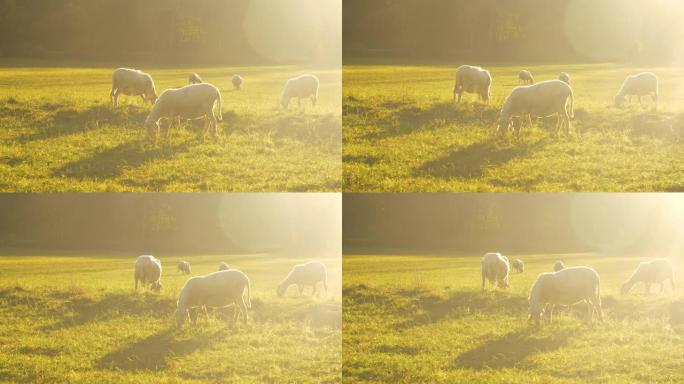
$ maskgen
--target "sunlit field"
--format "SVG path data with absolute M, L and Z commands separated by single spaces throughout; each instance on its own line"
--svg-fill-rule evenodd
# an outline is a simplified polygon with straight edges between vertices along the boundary
M 141 97 L 119 96 L 119 107 L 112 107 L 109 96 L 112 73 L 121 63 L 105 67 L 28 67 L 36 64 L 6 61 L 0 72 L 0 191 L 13 192 L 78 191 L 333 191 L 341 188 L 340 98 L 341 86 L 339 70 L 288 66 L 218 67 L 206 68 L 139 68 L 152 75 L 159 95 L 167 88 L 185 86 L 190 72 L 198 72 L 205 82 L 212 83 L 222 91 L 224 121 L 219 123 L 219 137 L 203 136 L 203 121 L 189 121 L 181 129 L 171 128 L 168 139 L 149 140 L 143 125 L 152 105 L 142 103 Z M 312 73 L 320 78 L 319 103 L 313 108 L 308 100 L 298 107 L 295 99 L 287 111 L 278 106 L 285 80 L 303 73 Z M 230 81 L 233 74 L 239 74 L 244 78 L 243 90 L 234 91 Z
M 340 284 L 341 271 L 338 259 L 321 259 L 328 267 L 329 289 L 327 298 L 312 298 L 308 290 L 300 298 L 293 286 L 282 299 L 276 295 L 276 286 L 298 260 L 265 255 L 183 256 L 161 256 L 163 269 L 161 293 L 134 291 L 133 270 L 135 256 L 107 255 L 8 257 L 0 258 L 0 378 L 2 382 L 63 383 L 196 383 L 217 382 L 240 383 L 339 383 L 341 364 Z M 173 317 L 180 288 L 188 278 L 175 269 L 179 259 L 191 261 L 193 276 L 215 271 L 222 260 L 250 276 L 252 291 L 252 305 L 248 325 L 232 322 L 232 307 L 227 307 L 227 313 L 210 312 L 208 318 L 200 315 L 196 326 L 185 325 L 182 329 L 175 328 Z
M 578 65 L 483 65 L 493 76 L 492 97 L 488 105 L 480 103 L 474 94 L 465 94 L 461 104 L 457 105 L 452 100 L 456 64 L 449 66 L 410 66 L 350 65 L 343 68 L 343 163 L 343 190 L 349 191 L 684 191 L 684 92 L 684 69 L 676 67 L 657 68 L 639 68 L 608 64 Z M 570 73 L 575 99 L 575 116 L 572 135 L 556 135 L 555 118 L 541 119 L 531 128 L 524 126 L 519 136 L 496 135 L 496 123 L 504 98 L 518 83 L 518 71 L 523 68 L 530 70 L 537 81 L 556 79 L 561 70 Z M 652 100 L 644 98 L 643 108 L 634 97 L 631 106 L 619 109 L 610 106 L 626 75 L 646 70 L 656 72 L 660 81 L 660 101 L 658 110 L 654 112 Z
M 374 255 L 344 256 L 343 303 L 344 307 L 343 382 L 414 383 L 677 383 L 684 381 L 684 373 L 681 369 L 684 337 L 681 313 L 671 312 L 673 303 L 681 296 L 680 288 L 673 294 L 668 286 L 660 296 L 657 286 L 652 287 L 652 295 L 645 295 L 643 285 L 636 285 L 628 296 L 619 295 L 620 284 L 626 280 L 641 259 L 595 254 L 533 255 L 507 255 L 526 262 L 525 273 L 512 272 L 509 289 L 480 291 L 480 255 L 456 256 L 435 255 L 417 256 L 392 256 Z M 601 276 L 601 293 L 605 318 L 603 323 L 586 321 L 586 307 L 582 304 L 556 311 L 552 324 L 537 329 L 527 323 L 527 300 L 530 286 L 539 273 L 552 270 L 552 265 L 559 258 L 568 266 L 592 265 Z M 676 279 L 684 273 L 681 263 L 674 260 Z

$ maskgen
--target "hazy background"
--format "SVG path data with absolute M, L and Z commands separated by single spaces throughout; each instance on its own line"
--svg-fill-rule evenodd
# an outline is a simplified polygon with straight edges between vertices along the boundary
M 278 64 L 341 65 L 341 0 L 49 0 L 0 0 L 0 57 L 46 59 L 76 61 L 84 60 L 95 61 L 137 62 L 167 64 Z
M 431 193 L 427 194 L 345 194 L 343 198 L 343 245 L 345 254 L 370 251 L 394 253 L 428 252 L 481 253 L 492 251 L 526 253 L 555 252 L 595 252 L 642 255 L 652 257 L 681 257 L 684 253 L 684 195 L 659 193 L 655 194 L 535 193 L 483 193 L 451 194 Z
M 467 59 L 492 61 L 533 62 L 545 61 L 558 62 L 624 61 L 666 64 L 684 64 L 684 37 L 684 2 L 677 0 L 413 0 L 344 0 L 343 19 L 344 59 L 346 63 L 364 59 L 407 60 L 434 60 Z
M 305 258 L 339 257 L 341 246 L 341 198 L 339 194 L 295 193 L 270 194 L 254 193 L 208 193 L 194 194 L 172 193 L 137 194 L 109 193 L 88 194 L 82 193 L 59 194 L 0 194 L 0 253 L 13 254 L 44 252 L 125 252 L 138 254 L 149 253 L 211 254 L 266 252 Z

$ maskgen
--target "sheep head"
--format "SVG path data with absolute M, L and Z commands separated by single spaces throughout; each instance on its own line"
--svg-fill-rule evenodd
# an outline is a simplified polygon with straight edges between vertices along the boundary
M 624 104 L 625 98 L 625 96 L 621 94 L 617 94 L 614 98 L 614 106 L 619 108 L 620 107 Z
M 282 297 L 284 294 L 288 286 L 286 282 L 283 282 L 279 284 L 277 288 L 277 292 L 278 296 Z
M 181 327 L 186 320 L 189 320 L 189 313 L 187 309 L 182 309 L 178 308 L 174 313 L 175 321 L 177 327 Z

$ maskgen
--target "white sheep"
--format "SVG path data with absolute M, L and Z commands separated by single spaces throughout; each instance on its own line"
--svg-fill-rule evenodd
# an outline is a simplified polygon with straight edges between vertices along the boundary
M 122 94 L 130 96 L 141 96 L 143 102 L 150 101 L 153 105 L 157 99 L 157 95 L 154 83 L 152 77 L 148 74 L 138 70 L 125 68 L 118 68 L 113 72 L 112 81 L 112 87 L 110 93 L 110 97 L 113 105 L 118 107 L 118 95 Z
M 135 290 L 137 291 L 139 281 L 144 289 L 148 285 L 150 285 L 151 289 L 158 292 L 163 287 L 160 281 L 162 270 L 161 261 L 150 255 L 141 255 L 136 259 L 134 276 L 135 284 Z
M 145 126 L 150 134 L 154 134 L 160 130 L 159 120 L 164 119 L 174 120 L 180 128 L 180 119 L 192 119 L 205 118 L 205 124 L 204 133 L 209 128 L 213 128 L 212 134 L 217 135 L 217 120 L 222 121 L 222 101 L 220 91 L 213 85 L 206 83 L 188 85 L 177 89 L 167 89 L 159 96 L 145 122 Z M 218 114 L 216 117 L 213 110 L 215 103 L 218 103 Z M 168 127 L 166 124 L 165 133 L 168 133 Z
M 490 285 L 497 284 L 501 288 L 505 288 L 509 287 L 509 279 L 510 265 L 507 257 L 502 255 L 499 253 L 486 253 L 483 257 L 481 262 L 482 290 L 485 290 L 485 280 L 489 281 Z
M 514 269 L 518 272 L 520 273 L 524 272 L 524 265 L 523 261 L 519 259 L 516 259 L 512 261 L 511 266 Z
M 194 73 L 190 73 L 188 79 L 189 84 L 198 84 L 203 82 L 201 78 L 198 74 L 193 72 Z
M 235 304 L 234 321 L 242 314 L 243 322 L 247 323 L 247 308 L 251 308 L 251 291 L 249 278 L 239 270 L 233 269 L 215 272 L 202 276 L 196 276 L 189 279 L 181 289 L 175 314 L 176 326 L 180 326 L 187 320 L 195 324 L 197 316 L 197 311 L 209 307 L 222 308 L 231 304 Z M 243 295 L 246 287 L 247 293 L 247 304 L 245 304 Z
M 457 68 L 453 90 L 453 97 L 460 103 L 462 95 L 464 92 L 477 94 L 482 101 L 488 102 L 490 97 L 490 88 L 492 81 L 490 73 L 486 70 L 480 67 L 467 65 L 463 65 Z
M 317 101 L 318 96 L 319 80 L 315 75 L 305 74 L 298 77 L 289 79 L 286 83 L 281 98 L 281 106 L 287 109 L 292 98 L 297 98 L 300 107 L 302 98 L 310 98 L 314 107 Z
M 624 102 L 626 98 L 631 103 L 632 96 L 638 96 L 640 106 L 642 101 L 641 96 L 651 96 L 655 104 L 655 108 L 657 109 L 658 101 L 658 78 L 654 73 L 648 72 L 643 72 L 638 74 L 628 76 L 623 83 L 621 88 L 614 98 L 614 103 L 616 107 L 620 107 Z
M 326 295 L 327 293 L 327 273 L 325 265 L 318 261 L 310 261 L 310 262 L 295 265 L 284 280 L 277 286 L 277 294 L 282 297 L 289 286 L 293 285 L 297 285 L 300 296 L 302 295 L 304 286 L 312 286 L 313 289 L 312 296 L 316 295 L 318 282 L 322 282 Z
M 558 260 L 554 263 L 553 268 L 553 269 L 556 273 L 557 272 L 565 268 L 565 266 L 563 262 L 559 260 Z
M 641 262 L 631 276 L 621 287 L 621 294 L 627 294 L 635 284 L 640 282 L 644 283 L 646 294 L 650 294 L 650 288 L 652 284 L 660 284 L 660 293 L 662 293 L 664 289 L 664 282 L 669 279 L 672 290 L 674 291 L 675 286 L 674 281 L 674 272 L 672 263 L 666 259 L 656 259 L 649 262 Z
M 189 262 L 187 261 L 179 261 L 179 262 L 177 265 L 177 270 L 184 274 L 190 274 L 191 272 L 191 267 Z
M 234 76 L 233 74 L 231 81 L 234 89 L 236 90 L 240 90 L 242 86 L 243 80 L 241 76 L 236 74 Z
M 519 76 L 519 84 L 534 84 L 534 79 L 530 71 L 522 69 L 519 73 L 518 78 Z
M 577 266 L 563 269 L 557 272 L 545 272 L 540 274 L 532 286 L 529 298 L 529 319 L 538 325 L 545 314 L 547 318 L 546 322 L 551 324 L 553 311 L 556 305 L 569 306 L 583 301 L 587 302 L 589 319 L 595 311 L 602 322 L 603 317 L 600 294 L 600 277 L 594 269 L 584 266 Z
M 514 117 L 519 118 L 526 118 L 531 126 L 531 116 L 541 117 L 557 115 L 557 123 L 558 133 L 566 126 L 568 134 L 570 131 L 570 118 L 574 118 L 574 99 L 572 90 L 569 85 L 559 80 L 549 80 L 526 86 L 521 86 L 514 88 L 505 100 L 501 112 L 497 131 L 509 130 L 512 125 Z
M 570 76 L 569 74 L 565 72 L 561 72 L 559 75 L 558 79 L 566 83 L 566 84 L 570 84 Z
M 221 262 L 218 269 L 219 271 L 226 270 L 230 269 L 228 264 L 225 262 Z

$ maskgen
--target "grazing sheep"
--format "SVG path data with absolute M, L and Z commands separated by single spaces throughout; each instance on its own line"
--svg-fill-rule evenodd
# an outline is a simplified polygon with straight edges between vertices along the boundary
M 565 72 L 561 72 L 559 75 L 558 79 L 566 83 L 566 84 L 570 84 L 570 76 L 569 74 Z
M 643 72 L 638 74 L 628 76 L 623 83 L 621 88 L 614 98 L 614 105 L 619 108 L 624 102 L 626 97 L 631 104 L 631 96 L 637 95 L 641 106 L 642 101 L 641 96 L 651 96 L 655 104 L 655 108 L 657 109 L 658 101 L 658 78 L 654 73 L 648 72 Z
M 490 73 L 486 70 L 480 67 L 465 65 L 463 65 L 457 68 L 453 91 L 454 99 L 460 103 L 462 95 L 464 92 L 477 94 L 482 101 L 488 102 L 490 97 L 490 88 L 492 81 Z
M 198 84 L 203 82 L 201 78 L 198 74 L 194 72 L 189 74 L 188 80 L 190 84 Z
M 590 267 L 580 266 L 567 268 L 557 272 L 545 272 L 540 274 L 532 286 L 529 298 L 529 319 L 538 325 L 545 314 L 547 323 L 551 323 L 553 311 L 556 305 L 563 305 L 568 306 L 583 301 L 587 302 L 589 319 L 595 310 L 601 322 L 603 319 L 600 294 L 600 278 L 597 272 Z
M 157 99 L 157 95 L 154 83 L 152 77 L 148 74 L 138 70 L 124 68 L 120 68 L 113 71 L 112 82 L 112 87 L 110 93 L 110 97 L 113 105 L 118 107 L 118 95 L 122 94 L 130 96 L 141 96 L 143 103 L 149 100 L 153 105 Z
M 489 281 L 490 285 L 497 283 L 500 288 L 505 288 L 509 287 L 509 277 L 510 265 L 507 257 L 502 255 L 499 253 L 487 253 L 483 256 L 481 264 L 482 270 L 481 269 L 482 281 L 482 290 L 485 290 L 485 280 Z
M 215 272 L 202 276 L 196 276 L 189 279 L 181 289 L 175 314 L 176 324 L 180 327 L 187 319 L 192 323 L 196 323 L 197 311 L 209 307 L 222 308 L 235 303 L 234 322 L 241 314 L 245 323 L 247 322 L 247 308 L 251 308 L 251 291 L 249 278 L 239 270 L 233 269 Z M 246 305 L 243 296 L 245 288 L 247 289 L 247 303 Z
M 185 261 L 180 261 L 177 265 L 177 270 L 184 274 L 190 274 L 191 272 L 191 267 L 189 262 Z
M 317 291 L 317 283 L 322 282 L 327 295 L 327 274 L 325 265 L 318 261 L 310 261 L 310 262 L 295 265 L 284 280 L 277 286 L 277 294 L 282 297 L 289 286 L 293 285 L 297 285 L 300 296 L 302 295 L 304 286 L 312 286 L 313 289 L 312 296 L 315 296 Z
M 219 265 L 219 271 L 226 270 L 230 269 L 228 264 L 225 262 L 221 262 Z
M 135 284 L 135 290 L 137 291 L 139 281 L 144 289 L 148 285 L 150 285 L 151 289 L 158 292 L 162 287 L 160 280 L 162 270 L 161 261 L 150 255 L 141 255 L 136 259 L 134 276 Z
M 188 85 L 177 89 L 167 89 L 161 94 L 152 109 L 145 122 L 145 126 L 150 134 L 154 134 L 160 130 L 159 120 L 164 118 L 169 119 L 175 119 L 176 123 L 180 128 L 180 119 L 192 119 L 205 118 L 205 124 L 204 133 L 211 127 L 213 128 L 212 134 L 217 135 L 217 120 L 222 121 L 222 101 L 220 91 L 213 85 L 206 83 Z M 214 103 L 218 103 L 218 116 L 214 116 Z M 165 125 L 165 133 L 168 133 L 168 126 Z
M 514 259 L 511 264 L 512 268 L 516 270 L 519 274 L 520 273 L 524 272 L 524 265 L 523 261 L 519 259 Z
M 292 98 L 298 98 L 298 105 L 301 106 L 301 98 L 310 98 L 314 107 L 317 101 L 318 96 L 319 80 L 315 75 L 305 74 L 298 77 L 289 79 L 286 83 L 281 98 L 281 106 L 286 109 L 287 109 Z
M 521 70 L 519 73 L 519 84 L 525 84 L 529 85 L 530 84 L 534 84 L 534 80 L 532 74 L 527 70 Z
M 236 74 L 234 76 L 233 74 L 231 81 L 234 89 L 236 90 L 240 90 L 242 86 L 243 81 L 242 77 Z
M 550 116 L 556 114 L 558 119 L 557 124 L 559 135 L 561 130 L 565 126 L 570 134 L 570 118 L 574 118 L 574 99 L 572 90 L 569 85 L 559 80 L 549 80 L 526 86 L 521 86 L 514 88 L 505 100 L 501 112 L 497 131 L 502 131 L 509 130 L 512 125 L 513 117 L 521 118 L 525 116 L 531 125 L 531 120 L 530 116 L 541 117 Z
M 553 269 L 556 273 L 557 272 L 565 268 L 565 266 L 563 262 L 559 260 L 558 260 L 554 263 L 553 268 Z
M 673 265 L 668 259 L 656 259 L 649 262 L 641 262 L 631 276 L 621 287 L 621 294 L 627 294 L 636 283 L 643 282 L 645 287 L 646 294 L 650 294 L 650 288 L 652 284 L 660 284 L 660 293 L 662 293 L 664 289 L 664 281 L 669 280 L 673 292 L 675 287 Z

